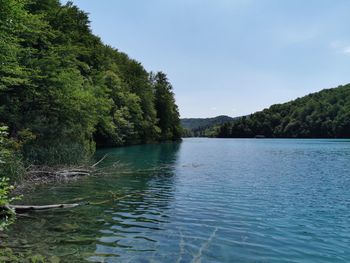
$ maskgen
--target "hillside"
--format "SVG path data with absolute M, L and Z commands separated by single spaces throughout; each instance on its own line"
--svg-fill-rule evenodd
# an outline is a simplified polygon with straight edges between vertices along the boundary
M 350 138 L 350 84 L 331 89 L 326 89 L 286 103 L 274 105 L 267 109 L 239 119 L 235 121 L 223 124 L 218 130 L 216 137 L 248 138 L 257 136 L 271 138 Z
M 0 17 L 0 56 L 1 60 L 0 75 L 0 126 L 7 130 L 16 151 L 27 164 L 55 164 L 78 163 L 91 156 L 96 146 L 118 146 L 168 140 L 176 140 L 182 136 L 178 111 L 171 85 L 163 72 L 154 73 L 147 72 L 141 63 L 112 47 L 104 44 L 100 38 L 91 32 L 88 14 L 81 10 L 70 1 L 62 5 L 59 0 L 42 1 L 38 0 L 1 0 Z
M 233 118 L 228 116 L 222 115 L 220 116 L 219 116 L 211 118 L 183 118 L 181 119 L 181 123 L 182 127 L 188 129 L 193 130 L 197 129 L 201 127 L 207 127 L 219 124 L 222 124 L 229 121 L 233 120 Z
M 234 120 L 234 118 L 227 116 L 223 115 L 211 118 L 184 118 L 179 121 L 181 121 L 181 125 L 184 129 L 184 136 L 186 137 L 199 136 L 203 136 L 205 131 L 210 128 L 230 121 Z

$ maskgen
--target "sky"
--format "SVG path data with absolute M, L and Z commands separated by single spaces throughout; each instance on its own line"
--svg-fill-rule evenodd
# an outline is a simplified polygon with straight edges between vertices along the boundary
M 89 14 L 93 33 L 99 36 L 104 43 L 114 47 L 141 62 L 147 71 L 162 71 L 166 73 L 173 86 L 181 117 L 211 117 L 219 115 L 240 116 L 256 112 L 276 103 L 282 103 L 326 88 L 330 88 L 350 82 L 350 1 L 342 0 L 175 0 L 72 0 L 76 5 Z

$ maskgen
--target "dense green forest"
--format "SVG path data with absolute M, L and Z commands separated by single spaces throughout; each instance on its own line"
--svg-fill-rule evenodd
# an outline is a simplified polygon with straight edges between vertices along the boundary
M 130 58 L 125 54 L 109 46 L 103 44 L 99 38 L 91 33 L 88 16 L 71 3 L 62 6 L 58 0 L 1 0 L 0 17 L 1 29 L 0 56 L 2 61 L 0 71 L 0 121 L 3 126 L 7 126 L 10 138 L 16 141 L 26 160 L 37 163 L 76 162 L 89 155 L 94 151 L 95 145 L 108 146 L 115 146 L 165 140 L 177 140 L 181 135 L 178 111 L 169 81 L 164 73 L 149 74 L 140 63 Z
M 217 117 L 209 118 L 185 118 L 181 119 L 181 125 L 183 128 L 183 136 L 186 137 L 211 137 L 209 136 L 216 133 L 216 128 L 220 125 L 233 120 L 235 119 L 228 116 L 222 115 Z
M 336 88 L 323 90 L 306 96 L 287 103 L 274 105 L 267 109 L 222 125 L 218 131 L 217 137 L 225 138 L 229 137 L 236 138 L 267 137 L 268 138 L 350 138 L 350 84 L 344 86 L 340 86 Z
M 95 151 L 96 146 L 116 146 L 181 139 L 181 130 L 178 109 L 175 103 L 172 87 L 164 73 L 148 73 L 141 64 L 114 48 L 104 44 L 98 37 L 92 34 L 88 15 L 69 2 L 63 6 L 58 0 L 0 0 L 0 163 L 0 180 L 9 176 L 12 182 L 24 175 L 24 168 L 33 165 L 71 165 L 80 163 L 89 159 Z M 0 184 L 0 204 L 6 202 L 9 190 L 5 178 Z

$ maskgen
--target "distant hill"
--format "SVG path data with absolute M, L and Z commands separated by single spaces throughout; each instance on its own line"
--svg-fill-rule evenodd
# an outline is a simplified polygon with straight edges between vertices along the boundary
M 255 137 L 278 138 L 350 138 L 350 84 L 344 86 L 340 86 L 336 88 L 323 90 L 286 103 L 273 105 L 269 108 L 241 118 L 222 125 L 217 130 L 216 137 L 245 138 Z
M 185 118 L 181 119 L 181 123 L 182 127 L 188 129 L 192 130 L 197 129 L 201 127 L 207 127 L 215 125 L 220 124 L 234 120 L 234 118 L 228 116 L 222 115 L 219 116 L 211 118 Z
M 212 127 L 221 125 L 227 122 L 234 121 L 232 120 L 236 119 L 228 116 L 222 115 L 217 117 L 209 118 L 185 118 L 181 119 L 181 125 L 184 129 L 184 137 L 199 136 L 204 136 L 204 132 Z

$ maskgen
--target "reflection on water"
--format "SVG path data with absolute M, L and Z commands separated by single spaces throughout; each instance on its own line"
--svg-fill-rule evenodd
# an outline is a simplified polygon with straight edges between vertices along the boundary
M 182 144 L 174 143 L 128 147 L 116 149 L 105 149 L 98 152 L 99 157 L 108 152 L 108 157 L 101 165 L 113 173 L 84 179 L 65 185 L 43 187 L 31 196 L 27 196 L 23 202 L 39 204 L 89 201 L 90 205 L 68 210 L 61 210 L 33 213 L 20 219 L 11 228 L 11 234 L 7 241 L 17 251 L 30 251 L 49 256 L 55 255 L 65 262 L 292 262 L 350 262 L 350 177 L 350 144 L 339 140 L 242 140 L 186 139 Z M 118 160 L 119 166 L 112 166 Z
M 172 144 L 168 143 L 169 144 L 149 145 L 138 147 L 129 147 L 107 152 L 113 156 L 109 160 L 119 160 L 125 164 L 129 164 L 129 168 L 139 172 L 135 172 L 127 176 L 124 189 L 124 193 L 132 193 L 125 198 L 118 200 L 118 206 L 114 209 L 110 207 L 104 211 L 104 223 L 100 231 L 102 235 L 99 239 L 99 243 L 96 247 L 95 256 L 90 257 L 89 260 L 99 262 L 104 259 L 111 262 L 119 260 L 125 262 L 129 261 L 131 262 L 154 257 L 159 242 L 166 242 L 167 237 L 163 235 L 166 226 L 169 222 L 167 210 L 171 209 L 170 204 L 174 198 L 174 179 L 177 154 L 180 144 L 176 143 Z M 104 165 L 110 165 L 107 161 Z
M 26 196 L 21 202 L 28 204 L 67 203 L 89 201 L 90 205 L 68 210 L 58 210 L 33 213 L 19 218 L 17 223 L 10 229 L 11 235 L 9 245 L 16 250 L 25 251 L 31 251 L 44 255 L 53 255 L 72 260 L 86 260 L 99 262 L 103 260 L 115 262 L 115 260 L 132 259 L 126 251 L 143 251 L 150 255 L 155 251 L 154 244 L 155 240 L 148 237 L 146 233 L 162 229 L 162 225 L 168 222 L 166 212 L 173 197 L 174 188 L 173 181 L 175 166 L 180 143 L 163 143 L 165 144 L 127 147 L 123 148 L 101 150 L 96 157 L 108 153 L 108 158 L 100 165 L 108 167 L 118 162 L 116 169 L 110 173 L 96 177 L 84 178 L 76 182 L 58 186 L 44 187 L 31 196 Z M 111 172 L 111 168 L 106 171 Z

